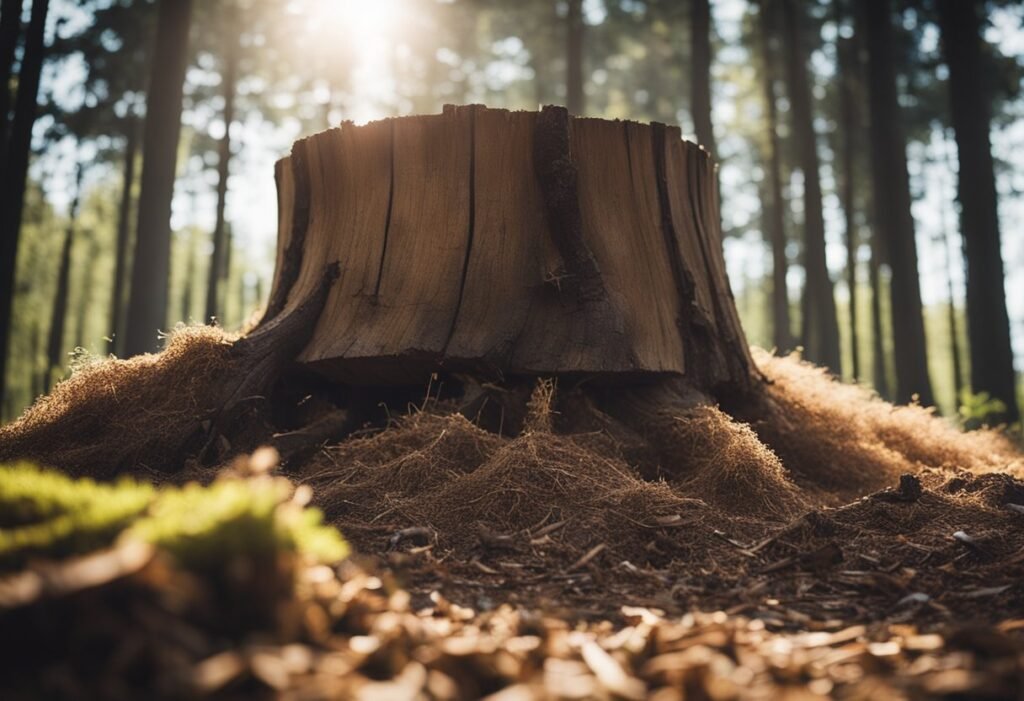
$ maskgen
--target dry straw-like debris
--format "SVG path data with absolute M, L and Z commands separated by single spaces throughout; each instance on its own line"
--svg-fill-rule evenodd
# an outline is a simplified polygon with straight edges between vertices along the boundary
M 168 339 L 166 349 L 158 354 L 144 354 L 127 360 L 109 359 L 85 364 L 68 379 L 58 384 L 49 395 L 40 397 L 16 422 L 0 427 L 0 461 L 24 459 L 63 469 L 73 474 L 107 477 L 126 471 L 158 470 L 176 462 L 179 469 L 182 444 L 209 420 L 208 392 L 215 379 L 229 369 L 231 344 L 234 337 L 217 328 L 205 326 L 181 326 Z
M 306 593 L 287 605 L 292 626 L 275 637 L 216 641 L 172 616 L 126 613 L 123 600 L 90 600 L 136 648 L 149 650 L 170 679 L 190 679 L 204 693 L 233 695 L 263 690 L 295 698 L 560 698 L 801 698 L 832 694 L 852 698 L 1005 695 L 1019 690 L 1024 567 L 1024 458 L 1008 437 L 992 430 L 967 433 L 920 407 L 892 407 L 858 386 L 842 385 L 811 365 L 754 351 L 768 382 L 758 395 L 718 407 L 700 403 L 651 412 L 646 423 L 610 415 L 586 395 L 541 384 L 513 436 L 485 430 L 442 401 L 429 402 L 378 431 L 358 434 L 286 466 L 289 478 L 312 487 L 315 501 L 361 552 L 379 555 L 383 570 L 403 580 L 402 590 L 367 572 L 315 570 Z M 177 337 L 163 356 L 100 364 L 71 379 L 0 434 L 0 457 L 30 457 L 80 473 L 152 466 L 172 434 L 194 422 L 202 383 L 221 370 L 227 340 L 216 332 L 194 330 Z M 66 670 L 49 678 L 82 681 L 82 670 Z M 190 638 L 205 641 L 183 651 L 174 646 Z
M 383 578 L 350 563 L 337 570 L 321 565 L 301 571 L 294 599 L 283 603 L 276 628 L 217 630 L 188 614 L 202 587 L 161 593 L 162 588 L 181 585 L 150 565 L 103 588 L 87 590 L 49 605 L 49 611 L 78 617 L 58 645 L 27 666 L 24 653 L 55 642 L 46 626 L 24 629 L 16 651 L 7 637 L 0 686 L 5 698 L 128 699 L 140 698 L 293 699 L 492 699 L 652 699 L 903 698 L 1015 698 L 1019 692 L 1024 648 L 1016 635 L 1024 621 L 1013 619 L 994 629 L 963 629 L 948 635 L 923 632 L 911 625 L 856 625 L 795 632 L 772 631 L 763 621 L 719 612 L 672 617 L 653 608 L 622 606 L 618 626 L 605 622 L 572 624 L 561 618 L 503 605 L 483 613 L 456 605 L 437 594 L 415 611 L 408 594 Z M 20 612 L 23 623 L 47 620 L 40 607 Z

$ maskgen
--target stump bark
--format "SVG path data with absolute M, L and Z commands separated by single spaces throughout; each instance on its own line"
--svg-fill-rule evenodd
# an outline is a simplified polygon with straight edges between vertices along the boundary
M 545 107 L 539 112 L 517 112 L 474 106 L 446 107 L 442 114 L 387 119 L 360 126 L 349 123 L 296 142 L 290 156 L 276 163 L 279 223 L 276 272 L 264 323 L 291 312 L 321 284 L 325 266 L 337 262 L 341 269 L 298 361 L 333 380 L 358 386 L 421 383 L 440 370 L 491 381 L 520 376 L 573 376 L 598 384 L 638 383 L 650 379 L 682 378 L 689 387 L 708 392 L 748 389 L 754 370 L 727 278 L 722 251 L 714 165 L 705 151 L 683 140 L 676 126 L 572 117 L 561 107 Z

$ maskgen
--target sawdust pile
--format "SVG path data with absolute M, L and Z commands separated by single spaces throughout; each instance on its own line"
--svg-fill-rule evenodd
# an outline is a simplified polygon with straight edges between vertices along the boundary
M 763 443 L 748 425 L 737 422 L 717 407 L 699 406 L 673 417 L 653 434 L 652 439 L 659 452 L 661 461 L 659 472 L 681 491 L 702 499 L 712 506 L 736 515 L 775 518 L 790 517 L 808 508 L 808 503 L 775 453 Z
M 995 430 L 964 432 L 921 406 L 893 406 L 866 388 L 834 381 L 825 370 L 791 356 L 782 359 L 754 347 L 754 359 L 770 382 L 758 404 L 734 407 L 737 418 L 750 422 L 762 441 L 777 453 L 797 484 L 829 504 L 838 504 L 892 484 L 902 473 L 916 473 L 927 467 L 976 473 L 1000 472 L 1020 477 L 1024 471 L 1024 455 L 1010 439 Z
M 69 379 L 59 383 L 49 395 L 41 397 L 17 420 L 0 428 L 0 461 L 23 459 L 66 470 L 72 474 L 105 478 L 123 472 L 143 472 L 181 466 L 182 448 L 209 415 L 208 391 L 215 378 L 228 369 L 233 336 L 213 326 L 180 326 L 168 339 L 166 349 L 158 354 L 147 354 L 124 360 L 113 359 L 97 360 L 78 368 Z
M 1020 691 L 1024 598 L 1024 458 L 1008 437 L 992 430 L 966 433 L 920 407 L 894 407 L 799 360 L 754 353 L 768 381 L 756 395 L 720 407 L 696 403 L 612 416 L 586 394 L 540 382 L 514 436 L 489 431 L 459 413 L 454 402 L 433 400 L 381 426 L 330 444 L 283 468 L 290 479 L 313 486 L 314 501 L 372 565 L 309 569 L 291 601 L 278 604 L 280 629 L 226 632 L 217 614 L 181 615 L 201 586 L 173 587 L 156 560 L 107 584 L 16 611 L 18 630 L 30 632 L 0 658 L 15 662 L 24 654 L 53 665 L 12 664 L 0 677 L 17 694 L 120 697 L 317 697 L 552 698 L 569 693 L 620 698 L 772 698 L 834 694 L 855 697 L 1010 696 Z M 199 477 L 216 471 L 182 459 L 202 437 L 206 388 L 231 367 L 230 339 L 215 329 L 188 328 L 176 334 L 164 354 L 86 367 L 0 433 L 0 459 L 27 458 L 98 478 L 126 470 L 157 479 Z M 152 470 L 177 466 L 177 477 Z
M 454 402 L 431 401 L 380 428 L 326 446 L 286 467 L 289 478 L 312 485 L 317 503 L 362 553 L 377 553 L 401 565 L 413 592 L 444 586 L 459 601 L 493 600 L 496 594 L 528 604 L 546 602 L 604 615 L 624 599 L 653 602 L 670 611 L 708 603 L 745 607 L 763 616 L 826 618 L 833 607 L 854 619 L 886 617 L 905 596 L 937 617 L 963 611 L 994 611 L 1021 598 L 1014 588 L 999 588 L 1024 574 L 1024 531 L 1016 526 L 1024 511 L 1024 459 L 1007 436 L 991 430 L 965 433 L 921 407 L 892 407 L 862 388 L 840 384 L 812 365 L 755 351 L 755 357 L 768 382 L 754 395 L 722 408 L 700 403 L 635 412 L 643 421 L 608 414 L 573 389 L 540 382 L 528 405 L 521 432 L 510 436 L 488 431 L 459 413 Z M 188 327 L 175 335 L 163 355 L 98 363 L 79 372 L 0 433 L 0 459 L 27 459 L 102 478 L 124 470 L 147 476 L 202 447 L 203 390 L 231 365 L 229 338 L 217 330 Z M 784 614 L 770 610 L 779 596 L 802 599 Z M 179 476 L 202 477 L 202 467 L 193 462 Z

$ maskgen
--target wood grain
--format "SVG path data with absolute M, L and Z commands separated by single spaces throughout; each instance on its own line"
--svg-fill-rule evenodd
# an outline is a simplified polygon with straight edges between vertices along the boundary
M 440 369 L 473 374 L 481 378 L 568 374 L 598 382 L 629 382 L 646 375 L 683 377 L 696 387 L 746 386 L 752 367 L 724 266 L 714 166 L 704 151 L 681 140 L 677 127 L 570 117 L 562 108 L 547 107 L 540 113 L 489 109 L 476 105 L 446 108 L 442 114 L 392 119 L 360 126 L 350 124 L 310 137 L 276 168 L 279 193 L 278 269 L 296 264 L 288 254 L 302 240 L 298 272 L 287 291 L 288 305 L 307 296 L 320 280 L 325 265 L 337 260 L 341 270 L 300 361 L 336 380 L 362 385 L 417 383 Z M 280 297 L 289 277 L 276 272 L 272 296 Z M 308 216 L 302 217 L 303 197 L 308 203 Z

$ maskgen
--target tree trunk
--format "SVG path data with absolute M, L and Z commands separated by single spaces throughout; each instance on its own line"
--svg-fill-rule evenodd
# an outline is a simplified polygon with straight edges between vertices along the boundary
M 92 301 L 95 284 L 94 268 L 91 262 L 97 259 L 100 254 L 100 247 L 94 231 L 88 230 L 83 231 L 87 254 L 85 258 L 87 263 L 82 272 L 82 281 L 79 295 L 77 299 L 75 345 L 82 348 L 90 349 L 88 333 L 88 327 L 90 312 L 93 306 Z
M 944 253 L 948 301 L 947 309 L 953 380 L 954 395 L 952 406 L 957 409 L 960 405 L 964 384 L 963 363 L 960 350 L 960 335 L 956 314 L 955 295 L 952 271 L 956 257 L 947 220 L 947 209 L 944 205 L 940 210 L 940 223 L 941 237 L 940 244 Z M 944 147 L 940 150 L 945 157 L 944 161 L 951 175 L 955 172 L 955 168 L 950 150 Z M 943 143 L 948 140 L 944 138 Z
M 44 42 L 48 0 L 35 0 L 32 4 L 31 17 L 25 39 L 24 51 L 18 80 L 19 86 L 3 164 L 0 173 L 0 397 L 6 396 L 6 372 L 13 312 L 14 288 L 19 237 L 31 148 L 31 138 L 37 112 L 37 99 L 44 52 Z
M 225 235 L 223 265 L 224 275 L 222 281 L 226 289 L 230 289 L 230 282 L 234 249 L 233 248 L 233 235 L 231 227 L 227 225 Z
M 277 164 L 280 209 L 277 270 L 263 326 L 293 309 L 320 284 L 326 264 L 343 260 L 344 272 L 331 288 L 314 334 L 297 360 L 328 377 L 351 384 L 380 385 L 424 382 L 439 369 L 494 380 L 513 376 L 568 375 L 598 383 L 681 377 L 701 390 L 750 387 L 753 367 L 725 272 L 713 164 L 704 151 L 681 140 L 677 127 L 573 118 L 563 108 L 545 107 L 539 114 L 472 107 L 445 108 L 444 114 L 386 120 L 357 127 L 350 123 L 295 143 L 291 156 Z
M 940 0 L 938 4 L 944 55 L 948 67 L 952 122 L 955 132 L 959 158 L 959 195 L 967 270 L 966 288 L 968 331 L 971 359 L 971 384 L 974 392 L 986 392 L 1005 403 L 1007 410 L 1004 419 L 1011 422 L 1021 418 L 1016 398 L 1016 379 L 1005 295 L 1005 277 L 998 217 L 998 204 L 990 137 L 991 122 L 990 107 L 991 93 L 987 81 L 991 71 L 984 60 L 979 12 L 980 2 Z
M 718 157 L 712 122 L 711 81 L 711 66 L 712 62 L 711 43 L 711 14 L 709 0 L 691 0 L 691 113 L 698 143 L 706 149 L 713 158 Z
M 877 225 L 872 225 L 869 271 L 869 282 L 871 289 L 872 356 L 873 376 L 873 385 L 876 392 L 885 399 L 891 399 L 884 342 L 884 320 L 881 307 L 882 283 L 880 272 L 884 257 Z
M 771 47 L 771 39 L 776 33 L 775 18 L 772 14 L 773 4 L 767 0 L 762 0 L 760 7 L 760 34 L 768 136 L 767 178 L 769 182 L 770 198 L 766 220 L 773 263 L 772 276 L 772 303 L 773 343 L 778 352 L 783 353 L 792 349 L 794 345 L 791 327 L 787 280 L 788 264 L 786 252 L 786 237 L 784 219 L 784 209 L 786 205 L 782 190 L 781 151 L 778 134 L 778 116 L 776 86 L 775 59 Z
M 225 70 L 222 77 L 224 102 L 223 119 L 225 126 L 225 132 L 219 143 L 218 178 L 215 228 L 213 234 L 213 251 L 208 278 L 205 312 L 205 323 L 223 313 L 221 287 L 227 276 L 227 242 L 225 220 L 225 209 L 231 153 L 230 132 L 234 119 L 239 51 L 238 41 L 232 40 L 227 49 Z
M 863 5 L 864 19 L 863 24 L 867 46 L 872 172 L 876 226 L 885 243 L 892 274 L 891 285 L 891 301 L 896 379 L 896 402 L 908 403 L 916 396 L 922 405 L 933 405 L 934 401 L 928 370 L 917 255 L 905 145 L 895 79 L 892 21 L 893 17 L 889 0 L 877 0 Z
M 30 371 L 29 381 L 31 396 L 33 400 L 45 393 L 46 389 L 45 385 L 46 383 L 45 375 L 39 369 L 42 346 L 42 339 L 43 333 L 41 324 L 37 318 L 33 323 L 31 332 L 32 334 L 32 341 Z
M 193 298 L 194 288 L 194 279 L 196 275 L 196 269 L 197 247 L 195 244 L 195 235 L 193 234 L 189 239 L 188 245 L 186 251 L 186 264 L 183 289 L 181 300 L 181 311 L 180 318 L 184 323 L 189 323 L 192 317 Z
M 941 246 L 945 256 L 945 274 L 948 299 L 947 314 L 950 348 L 951 352 L 953 388 L 954 393 L 952 407 L 958 407 L 961 400 L 963 385 L 962 363 L 960 354 L 958 325 L 956 315 L 955 297 L 952 273 L 952 268 L 954 256 L 950 244 L 950 237 L 946 217 L 946 210 L 943 206 L 940 210 L 940 222 L 941 236 L 938 242 Z
M 115 255 L 115 266 L 109 323 L 108 352 L 120 356 L 123 345 L 119 337 L 124 311 L 124 291 L 128 276 L 129 250 L 131 243 L 131 233 L 130 222 L 132 207 L 132 192 L 135 180 L 135 170 L 138 148 L 138 140 L 140 125 L 138 119 L 130 117 L 126 120 L 122 191 L 120 196 Z
M 856 206 L 855 191 L 857 136 L 860 132 L 857 116 L 857 106 L 852 83 L 858 73 L 856 69 L 856 49 L 852 40 L 840 38 L 836 40 L 839 59 L 840 118 L 839 127 L 842 152 L 841 200 L 844 213 L 845 240 L 847 256 L 846 269 L 849 297 L 849 331 L 851 354 L 851 371 L 855 382 L 860 376 L 857 289 L 857 259 L 858 241 L 856 228 Z
M 4 156 L 7 142 L 11 101 L 11 92 L 10 87 L 12 83 L 13 69 L 18 36 L 20 32 L 23 0 L 3 0 L 0 4 L 0 78 L 3 82 L 0 91 L 0 156 Z
M 567 77 L 566 92 L 567 100 L 566 105 L 571 115 L 582 115 L 585 110 L 585 102 L 583 68 L 584 21 L 582 14 L 582 0 L 568 0 L 568 12 L 566 21 L 567 39 Z
M 69 301 L 71 260 L 75 226 L 81 197 L 81 186 L 84 167 L 79 162 L 76 172 L 74 195 L 69 211 L 69 220 L 64 239 L 58 271 L 57 284 L 52 311 L 47 350 L 47 362 L 45 380 L 45 390 L 49 391 L 54 371 L 62 368 L 64 357 L 64 337 Z
M 803 300 L 802 334 L 806 357 L 810 360 L 826 366 L 835 374 L 841 373 L 839 335 L 832 283 L 827 267 L 818 153 L 813 120 L 812 102 L 806 52 L 803 46 L 802 7 L 794 0 L 782 0 L 787 93 L 790 100 L 793 137 L 797 145 L 800 167 L 803 174 L 804 226 L 804 265 L 806 273 L 806 283 Z
M 881 278 L 881 269 L 885 261 L 884 243 L 880 237 L 878 228 L 875 223 L 876 209 L 872 190 L 868 188 L 861 193 L 864 200 L 864 214 L 867 224 L 869 252 L 869 263 L 870 313 L 872 357 L 872 386 L 881 397 L 891 401 L 891 393 L 887 360 L 888 356 L 885 351 L 885 320 L 882 309 L 883 282 Z M 866 88 L 865 61 L 866 48 L 862 23 L 863 17 L 858 6 L 854 4 L 851 9 L 855 24 L 853 40 L 855 44 L 855 64 L 857 68 L 859 81 L 858 102 L 862 104 L 866 101 L 864 93 Z M 866 114 L 862 106 L 858 111 L 859 128 L 866 130 Z
M 171 237 L 170 218 L 175 177 L 192 0 L 160 0 L 157 36 L 147 97 L 147 108 L 143 142 L 143 166 L 138 211 L 137 237 L 127 318 L 124 353 L 129 356 L 156 350 L 159 331 L 166 323 L 169 289 L 169 272 Z

